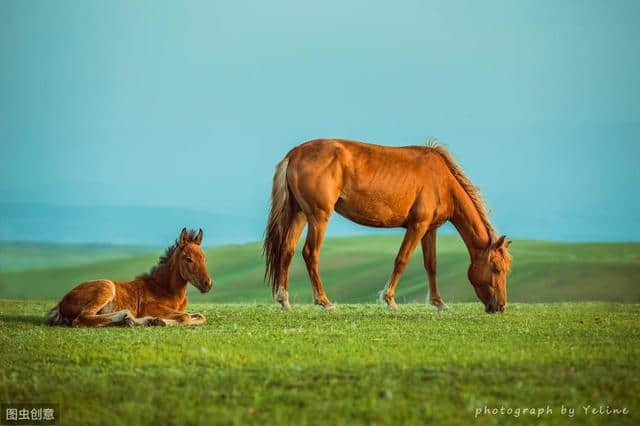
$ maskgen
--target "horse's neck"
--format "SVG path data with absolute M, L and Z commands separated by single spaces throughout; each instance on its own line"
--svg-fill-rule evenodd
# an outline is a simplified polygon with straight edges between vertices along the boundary
M 187 283 L 180 275 L 177 267 L 173 267 L 171 259 L 168 264 L 163 268 L 157 271 L 158 272 L 154 275 L 154 279 L 161 288 L 170 296 L 174 296 L 178 299 L 183 299 L 186 295 Z
M 469 251 L 470 256 L 472 260 L 476 253 L 484 249 L 488 246 L 490 239 L 489 233 L 476 207 L 464 190 L 458 187 L 454 191 L 454 210 L 453 215 L 450 220 L 459 232 Z

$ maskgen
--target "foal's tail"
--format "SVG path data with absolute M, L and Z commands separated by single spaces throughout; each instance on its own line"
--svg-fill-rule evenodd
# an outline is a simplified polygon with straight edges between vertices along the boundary
M 283 273 L 282 262 L 285 248 L 287 233 L 294 215 L 297 204 L 288 187 L 287 178 L 287 171 L 289 160 L 288 155 L 276 166 L 276 170 L 273 178 L 273 183 L 271 199 L 271 207 L 267 226 L 265 232 L 263 247 L 263 253 L 266 262 L 265 277 L 271 284 L 273 294 L 275 295 L 280 285 Z

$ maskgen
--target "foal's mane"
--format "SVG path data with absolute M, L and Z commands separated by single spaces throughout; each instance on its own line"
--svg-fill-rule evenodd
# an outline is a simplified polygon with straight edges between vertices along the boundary
M 434 138 L 429 138 L 426 143 L 426 148 L 438 154 L 443 159 L 453 175 L 471 200 L 477 211 L 483 224 L 487 231 L 491 240 L 495 241 L 496 237 L 496 233 L 492 225 L 489 220 L 484 199 L 478 187 L 472 183 L 464 173 L 461 167 L 453 158 L 449 151 Z
M 165 267 L 169 262 L 175 251 L 179 247 L 179 242 L 177 238 L 174 243 L 170 246 L 166 248 L 164 253 L 159 259 L 158 264 L 153 267 L 152 268 L 149 273 L 145 273 L 138 276 L 138 278 L 146 278 L 152 276 Z M 196 242 L 197 231 L 193 230 L 188 230 L 186 243 Z

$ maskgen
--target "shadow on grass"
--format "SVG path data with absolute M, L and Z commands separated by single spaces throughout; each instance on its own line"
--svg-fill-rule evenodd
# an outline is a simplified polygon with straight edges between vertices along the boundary
M 4 315 L 0 315 L 0 322 L 18 324 L 39 325 L 46 326 L 46 319 L 44 315 L 39 316 L 37 315 L 15 315 L 17 314 L 6 315 L 2 314 Z

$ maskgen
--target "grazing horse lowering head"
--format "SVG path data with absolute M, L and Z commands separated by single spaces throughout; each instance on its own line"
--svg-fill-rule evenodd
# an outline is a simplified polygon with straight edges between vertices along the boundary
M 478 252 L 473 258 L 468 271 L 468 277 L 478 297 L 484 304 L 486 313 L 504 312 L 507 301 L 507 291 L 506 287 L 507 275 L 511 267 L 511 257 L 507 250 L 512 241 L 506 241 L 505 236 L 501 236 L 496 242 L 491 240 L 487 248 Z
M 203 231 L 200 229 L 196 236 L 195 231 L 189 232 L 184 227 L 177 241 L 174 258 L 177 263 L 179 273 L 182 279 L 191 283 L 203 293 L 210 291 L 212 287 L 212 281 L 209 275 L 206 265 L 206 258 L 201 248 L 201 244 L 203 235 Z

